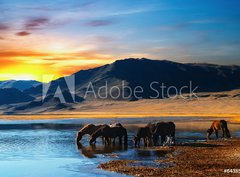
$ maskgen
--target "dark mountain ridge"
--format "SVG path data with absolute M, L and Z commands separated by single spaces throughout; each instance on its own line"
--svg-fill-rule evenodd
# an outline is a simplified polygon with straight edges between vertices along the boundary
M 107 91 L 113 86 L 120 86 L 124 80 L 125 85 L 133 89 L 140 85 L 143 89 L 142 98 L 149 98 L 156 95 L 156 91 L 149 87 L 152 82 L 156 82 L 154 89 L 158 90 L 160 92 L 160 87 L 162 82 L 167 87 L 174 86 L 177 90 L 184 86 L 189 86 L 189 82 L 192 81 L 192 87 L 198 87 L 197 92 L 208 92 L 225 91 L 240 88 L 240 66 L 233 65 L 231 66 L 209 64 L 187 63 L 186 64 L 174 62 L 166 60 L 160 60 L 140 59 L 128 58 L 130 59 L 118 60 L 111 64 L 104 65 L 96 68 L 86 70 L 82 70 L 68 77 L 75 76 L 75 93 L 80 97 L 84 97 L 90 83 L 96 91 L 108 82 Z M 51 82 L 47 95 L 54 93 L 59 85 L 63 91 L 67 91 L 67 86 L 64 78 L 60 78 Z M 42 95 L 42 85 L 40 85 L 35 88 L 31 88 L 23 92 L 35 97 Z M 125 93 L 128 95 L 129 90 L 121 87 L 121 93 Z M 92 99 L 92 96 L 87 96 L 86 99 Z M 116 95 L 116 89 L 112 95 Z M 131 96 L 130 100 L 135 98 Z M 109 98 L 108 94 L 107 98 Z

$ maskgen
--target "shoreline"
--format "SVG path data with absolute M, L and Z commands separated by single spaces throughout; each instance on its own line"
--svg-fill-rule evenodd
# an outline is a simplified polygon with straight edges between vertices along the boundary
M 169 151 L 164 158 L 155 160 L 160 166 L 166 164 L 166 166 L 162 168 L 155 167 L 137 166 L 131 165 L 137 162 L 136 161 L 127 159 L 123 160 L 112 160 L 106 163 L 103 163 L 98 166 L 98 168 L 127 175 L 130 175 L 138 177 L 141 176 L 180 176 L 214 176 L 218 177 L 229 176 L 234 176 L 239 175 L 240 171 L 240 159 L 239 161 L 240 153 L 240 138 L 233 138 L 235 139 L 222 140 L 214 141 L 214 140 L 202 142 L 184 143 L 169 147 L 151 147 L 146 149 L 151 150 Z M 239 169 L 239 173 L 227 173 L 223 171 L 226 169 Z
M 107 118 L 105 119 L 125 118 L 131 119 L 138 118 L 151 118 L 172 117 L 189 117 L 189 120 L 191 120 L 191 117 L 197 117 L 206 119 L 210 118 L 211 119 L 224 119 L 228 118 L 231 123 L 240 123 L 240 115 L 238 114 L 187 114 L 174 114 L 176 113 L 170 114 L 156 114 L 152 113 L 146 114 L 148 113 L 142 114 L 130 114 L 118 113 L 100 112 L 96 113 L 88 112 L 80 112 L 82 113 L 64 114 L 54 114 L 50 113 L 38 114 L 25 114 L 5 115 L 0 115 L 0 119 L 3 120 L 35 120 L 58 119 L 73 119 L 71 118 L 78 119 L 88 119 L 86 118 L 98 119 Z

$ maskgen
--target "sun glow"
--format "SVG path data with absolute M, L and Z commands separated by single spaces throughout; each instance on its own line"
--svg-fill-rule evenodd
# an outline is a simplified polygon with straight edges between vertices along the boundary
M 0 80 L 35 80 L 42 81 L 43 77 L 46 75 L 48 75 L 54 73 L 55 78 L 59 77 L 59 74 L 50 68 L 43 65 L 24 64 L 19 64 L 21 65 L 17 65 L 5 68 L 1 70 L 0 76 Z M 46 82 L 46 79 L 45 80 Z M 50 79 L 49 80 L 50 82 Z
M 60 53 L 65 52 L 66 46 L 64 44 L 60 43 L 54 43 L 49 46 L 49 51 L 55 53 Z
M 21 73 L 20 75 L 16 75 L 16 76 L 12 78 L 15 80 L 35 80 L 36 78 L 34 75 L 30 74 L 24 74 L 22 75 Z

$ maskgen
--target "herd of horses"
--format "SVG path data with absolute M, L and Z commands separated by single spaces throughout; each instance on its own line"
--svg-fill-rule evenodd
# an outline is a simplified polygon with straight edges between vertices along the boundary
M 134 143 L 135 147 L 139 147 L 141 139 L 142 139 L 144 146 L 151 146 L 152 144 L 155 146 L 159 145 L 163 145 L 169 138 L 171 138 L 171 142 L 174 146 L 175 142 L 175 131 L 176 127 L 174 122 L 159 122 L 157 123 L 150 123 L 145 126 L 138 128 L 137 133 L 133 138 Z M 128 146 L 128 136 L 127 129 L 123 127 L 123 125 L 119 123 L 114 124 L 109 124 L 111 125 L 105 124 L 99 125 L 89 124 L 85 125 L 77 134 L 77 139 L 76 137 L 77 142 L 80 142 L 83 136 L 87 134 L 91 137 L 89 141 L 91 145 L 96 143 L 97 138 L 101 137 L 104 144 L 109 145 L 115 144 L 115 139 L 118 138 L 119 144 L 122 145 L 122 141 L 124 138 L 124 146 Z M 227 138 L 231 137 L 227 124 L 226 120 L 215 120 L 207 131 L 207 139 L 210 139 L 210 135 L 214 132 L 218 139 L 218 131 L 221 130 L 222 132 L 222 138 L 226 137 Z M 161 137 L 161 142 L 160 140 Z

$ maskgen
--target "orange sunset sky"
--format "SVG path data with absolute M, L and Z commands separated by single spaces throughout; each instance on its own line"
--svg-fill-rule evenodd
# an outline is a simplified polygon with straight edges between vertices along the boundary
M 134 57 L 138 58 L 165 59 L 181 62 L 207 62 L 221 64 L 240 64 L 239 55 L 240 57 L 240 27 L 239 22 L 240 16 L 239 5 L 239 1 L 189 1 L 187 4 L 177 0 L 170 1 L 166 0 L 135 0 L 131 1 L 125 0 L 120 1 L 114 0 L 109 1 L 97 0 L 58 0 L 54 1 L 44 0 L 39 1 L 25 0 L 0 0 L 0 81 L 12 79 L 19 80 L 35 80 L 42 81 L 43 76 L 48 75 L 52 75 L 56 78 L 74 73 L 82 69 L 86 69 L 91 68 L 112 62 L 118 59 Z

